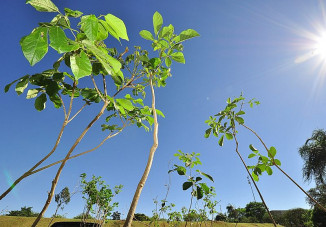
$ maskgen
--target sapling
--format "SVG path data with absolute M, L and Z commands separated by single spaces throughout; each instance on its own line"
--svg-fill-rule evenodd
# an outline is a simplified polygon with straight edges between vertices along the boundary
M 195 152 L 189 153 L 185 153 L 178 149 L 178 153 L 173 156 L 179 157 L 177 158 L 184 164 L 180 165 L 175 164 L 173 169 L 169 170 L 169 172 L 177 172 L 181 176 L 185 176 L 187 180 L 182 185 L 183 190 L 191 189 L 190 192 L 191 196 L 190 200 L 190 204 L 188 209 L 188 216 L 192 215 L 196 211 L 192 209 L 193 199 L 194 197 L 198 200 L 202 199 L 205 196 L 203 195 L 211 193 L 210 189 L 206 183 L 202 182 L 202 176 L 207 177 L 210 181 L 214 182 L 213 178 L 208 174 L 203 172 L 198 169 L 194 170 L 194 166 L 195 167 L 202 164 L 199 158 L 200 154 Z M 186 221 L 185 227 L 188 223 L 188 220 L 184 220 Z M 183 213 L 185 212 L 183 209 Z
M 4 87 L 6 93 L 12 85 L 16 83 L 15 89 L 18 95 L 22 94 L 29 85 L 33 87 L 28 90 L 26 98 L 31 99 L 35 98 L 34 106 L 39 111 L 44 110 L 47 102 L 52 102 L 54 107 L 63 109 L 64 120 L 54 146 L 42 159 L 18 178 L 0 197 L 2 199 L 20 182 L 25 178 L 33 174 L 55 165 L 60 164 L 51 186 L 45 205 L 32 226 L 35 226 L 44 214 L 51 201 L 63 168 L 68 160 L 93 151 L 100 147 L 109 139 L 117 135 L 126 127 L 133 124 L 148 130 L 150 125 L 157 121 L 157 115 L 164 116 L 162 112 L 155 108 L 155 99 L 152 103 L 153 108 L 145 105 L 139 95 L 146 96 L 145 88 L 150 85 L 153 97 L 154 93 L 153 86 L 165 86 L 165 80 L 170 76 L 171 60 L 183 63 L 185 62 L 182 52 L 182 42 L 198 35 L 194 30 L 185 30 L 181 36 L 174 35 L 173 25 L 163 28 L 160 34 L 160 39 L 155 41 L 154 50 L 158 50 L 161 55 L 157 58 L 148 58 L 148 52 L 136 46 L 132 54 L 126 55 L 129 51 L 127 47 L 120 54 L 116 49 L 107 47 L 104 41 L 110 36 L 120 41 L 121 39 L 128 40 L 127 30 L 122 20 L 112 14 L 108 14 L 104 16 L 86 15 L 79 11 L 65 8 L 64 13 L 60 12 L 57 6 L 51 1 L 28 0 L 27 3 L 31 5 L 37 10 L 43 12 L 54 12 L 58 14 L 49 22 L 43 22 L 28 35 L 22 38 L 20 43 L 25 56 L 32 66 L 39 62 L 46 55 L 49 46 L 55 50 L 61 55 L 54 63 L 52 68 L 36 74 L 23 76 Z M 42 167 L 39 166 L 56 151 L 66 126 L 76 119 L 79 114 L 87 107 L 96 104 L 103 104 L 99 112 L 90 120 L 62 159 Z M 101 125 L 103 131 L 108 132 L 106 137 L 96 146 L 84 152 L 72 155 L 73 151 L 85 136 L 89 129 L 107 112 L 106 122 Z M 72 28 L 69 20 L 78 20 L 79 22 L 76 28 Z M 68 72 L 61 72 L 60 68 L 68 68 Z M 77 110 L 73 111 L 73 106 L 77 103 Z M 165 38 L 169 38 L 170 42 L 166 45 Z M 83 104 L 73 101 L 78 98 Z M 157 126 L 154 126 L 154 132 L 157 132 Z M 165 60 L 166 67 L 161 64 Z M 86 83 L 78 83 L 81 79 Z M 121 97 L 122 91 L 125 95 Z M 143 31 L 142 36 L 146 37 Z
M 234 140 L 236 145 L 235 150 L 250 177 L 274 225 L 275 227 L 276 225 L 275 221 L 272 216 L 256 183 L 254 182 L 259 181 L 259 176 L 265 172 L 269 175 L 272 175 L 273 171 L 271 167 L 275 166 L 280 171 L 302 191 L 316 204 L 321 208 L 326 211 L 326 209 L 309 195 L 300 185 L 296 182 L 280 167 L 281 161 L 275 158 L 277 152 L 275 147 L 268 148 L 260 136 L 252 129 L 246 125 L 243 116 L 246 112 L 242 109 L 246 105 L 252 107 L 261 103 L 254 99 L 252 99 L 245 103 L 245 98 L 241 95 L 234 99 L 228 98 L 226 108 L 213 116 L 210 116 L 209 120 L 205 121 L 210 127 L 205 132 L 205 137 L 208 138 L 212 134 L 217 137 L 219 146 L 223 146 L 225 138 L 229 140 Z M 252 166 L 248 166 L 239 151 L 239 144 L 237 138 L 237 127 L 243 127 L 248 130 L 256 136 L 267 152 L 267 156 L 265 156 L 260 152 L 250 143 L 249 148 L 252 152 L 247 158 L 257 158 L 257 164 Z

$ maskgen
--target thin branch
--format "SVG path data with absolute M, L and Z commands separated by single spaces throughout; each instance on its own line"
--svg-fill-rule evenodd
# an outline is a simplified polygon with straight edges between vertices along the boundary
M 83 109 L 84 107 L 88 105 L 87 101 L 76 113 L 75 115 L 68 120 L 68 123 L 74 119 Z
M 90 75 L 91 79 L 98 94 L 104 102 L 106 101 L 103 96 L 101 92 L 99 90 L 96 83 L 94 78 L 93 75 Z
M 75 158 L 80 156 L 91 152 L 96 150 L 103 145 L 105 141 L 109 139 L 114 137 L 120 133 L 126 126 L 123 126 L 123 128 L 117 132 L 113 134 L 111 133 L 105 138 L 102 140 L 100 144 L 93 148 L 84 152 L 69 157 L 68 160 Z M 57 161 L 48 165 L 33 171 L 28 175 L 31 175 L 41 171 L 58 164 L 63 162 L 65 160 L 63 159 L 58 161 Z
M 63 107 L 65 118 L 67 118 L 67 114 L 66 110 L 65 105 L 62 98 L 58 92 L 58 94 L 59 98 Z
M 317 205 L 323 210 L 326 212 L 326 208 L 323 206 L 307 193 L 301 186 L 282 169 L 276 164 L 274 158 L 272 158 L 272 161 L 275 166 L 287 177 L 308 197 Z M 265 148 L 268 154 L 272 157 L 274 157 L 270 154 L 269 150 L 266 145 L 262 139 L 254 130 L 243 124 L 241 125 L 250 131 L 258 138 Z
M 107 99 L 107 89 L 106 80 L 104 75 L 102 75 L 103 82 L 103 86 L 105 97 L 106 101 Z
M 239 147 L 238 141 L 236 135 L 236 131 L 234 126 L 233 129 L 233 134 L 236 144 L 236 152 L 241 160 L 245 168 L 253 183 L 263 203 L 267 212 L 268 212 L 269 216 L 273 222 L 274 226 L 277 227 L 276 223 L 266 204 L 262 195 L 251 174 L 250 173 L 246 164 L 238 150 L 238 145 Z

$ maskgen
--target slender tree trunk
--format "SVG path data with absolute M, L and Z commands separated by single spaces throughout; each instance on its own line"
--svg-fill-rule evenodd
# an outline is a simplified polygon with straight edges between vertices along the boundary
M 236 144 L 236 152 L 241 160 L 243 164 L 246 169 L 246 170 L 252 181 L 260 197 L 265 208 L 275 227 L 277 227 L 276 223 L 266 204 L 262 195 L 258 187 L 249 171 L 247 166 L 241 155 L 238 150 L 238 141 L 236 135 L 235 128 L 232 130 L 234 130 L 233 134 Z
M 152 95 L 152 108 L 154 121 L 153 140 L 153 144 L 150 150 L 150 151 L 146 167 L 142 176 L 141 180 L 140 180 L 133 198 L 124 226 L 125 227 L 131 227 L 131 225 L 134 215 L 138 202 L 140 195 L 148 177 L 152 164 L 155 152 L 158 146 L 158 126 L 157 115 L 155 105 L 155 94 L 153 86 L 152 75 L 150 78 L 150 84 Z
M 75 148 L 80 142 L 88 131 L 93 125 L 103 114 L 108 104 L 109 103 L 105 102 L 101 110 L 96 116 L 88 125 L 81 134 L 70 149 L 66 156 L 64 160 L 61 164 L 54 179 L 53 178 L 51 189 L 49 193 L 48 192 L 48 197 L 42 210 L 39 214 L 37 218 L 35 220 L 32 226 L 33 227 L 35 227 L 43 216 L 49 205 L 51 201 L 54 194 L 55 189 L 57 184 L 63 168 L 65 165 L 71 154 L 74 150 Z

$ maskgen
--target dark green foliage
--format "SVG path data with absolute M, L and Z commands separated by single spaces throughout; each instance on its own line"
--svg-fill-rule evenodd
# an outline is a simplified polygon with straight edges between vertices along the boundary
M 116 211 L 114 212 L 113 212 L 112 216 L 112 220 L 120 220 L 121 214 L 120 212 Z
M 215 221 L 226 221 L 227 220 L 227 216 L 226 215 L 222 213 L 218 213 L 215 218 Z
M 309 211 L 301 208 L 295 208 L 297 209 L 293 209 L 286 211 L 284 215 L 285 223 L 282 224 L 285 224 L 287 226 L 301 226 L 303 227 L 308 220 L 307 221 L 307 217 L 306 213 Z
M 321 129 L 313 131 L 311 138 L 307 139 L 307 140 L 303 146 L 299 148 L 299 153 L 304 161 L 304 165 L 302 170 L 303 172 L 303 176 L 306 181 L 310 181 L 313 177 L 317 184 L 325 183 L 326 163 L 326 131 Z
M 68 204 L 70 201 L 70 194 L 69 189 L 70 188 L 66 187 L 64 188 L 63 188 L 61 192 L 55 195 L 55 202 L 57 203 L 58 209 L 60 206 L 62 210 L 63 209 L 63 205 L 66 204 Z
M 138 221 L 148 221 L 151 219 L 149 217 L 142 213 L 135 213 L 133 219 L 133 220 Z
M 31 217 L 37 217 L 38 215 L 39 214 L 32 211 L 32 207 L 28 207 L 24 206 L 23 208 L 22 206 L 20 211 L 18 210 L 8 211 L 10 212 L 6 215 L 9 216 L 14 216 Z
M 245 208 L 245 213 L 246 217 L 252 217 L 256 219 L 257 219 L 258 222 L 262 222 L 263 221 L 263 217 L 266 212 L 265 208 L 263 204 L 264 203 L 258 202 L 251 202 L 247 204 Z
M 313 223 L 315 227 L 321 227 L 326 226 L 326 212 L 325 212 L 316 206 L 315 206 L 312 213 L 312 217 L 311 218 Z

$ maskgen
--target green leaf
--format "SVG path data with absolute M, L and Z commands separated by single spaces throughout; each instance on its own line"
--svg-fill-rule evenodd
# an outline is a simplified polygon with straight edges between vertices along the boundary
M 210 134 L 211 134 L 212 128 L 210 128 L 206 130 L 205 133 L 205 138 L 209 138 Z
M 188 182 L 184 182 L 183 185 L 183 190 L 186 190 L 190 188 L 193 184 L 192 182 L 186 181 Z
M 172 29 L 169 27 L 163 27 L 160 33 L 159 38 L 163 38 L 167 37 L 172 33 L 173 33 Z
M 15 90 L 18 95 L 21 95 L 27 87 L 28 85 L 29 80 L 29 76 L 26 76 L 22 77 L 18 83 L 17 82 Z
M 5 86 L 4 91 L 6 94 L 8 92 L 11 86 L 19 80 L 21 79 L 18 79 L 10 83 Z
M 129 39 L 127 33 L 126 27 L 123 21 L 119 18 L 111 14 L 107 14 L 105 17 L 105 19 L 109 27 L 109 33 L 113 36 L 118 40 L 121 38 L 126 40 L 129 41 Z
M 55 108 L 60 108 L 62 105 L 62 103 L 58 95 L 53 95 L 55 96 L 51 96 L 49 97 L 52 102 L 53 103 Z
M 244 111 L 240 111 L 235 115 L 242 115 L 246 113 Z
M 135 108 L 134 107 L 131 101 L 126 99 L 116 99 L 116 102 L 125 109 L 129 111 L 131 111 Z
M 149 64 L 150 62 L 153 68 L 154 68 L 158 67 L 161 63 L 161 59 L 159 58 L 152 58 L 149 60 Z
M 224 139 L 224 135 L 222 135 L 219 140 L 218 143 L 220 146 L 223 146 Z
M 205 184 L 207 183 L 200 183 L 201 188 L 204 190 L 205 194 L 209 194 L 210 192 L 210 188 Z
M 197 186 L 197 193 L 196 196 L 198 201 L 199 199 L 203 198 L 203 193 L 204 195 L 203 190 L 201 187 Z
M 77 10 L 72 10 L 68 8 L 64 8 L 64 11 L 67 16 L 76 18 L 81 16 L 83 13 Z
M 147 40 L 155 41 L 154 40 L 154 38 L 152 34 L 150 34 L 152 33 L 146 30 L 141 30 L 143 31 L 139 31 L 141 32 L 139 33 L 141 37 Z
M 182 52 L 174 52 L 176 53 L 172 53 L 171 56 L 172 59 L 177 62 L 185 64 L 185 60 L 184 56 Z
M 252 158 L 256 156 L 257 155 L 252 153 L 250 154 L 249 154 L 248 158 Z
M 35 100 L 35 101 L 34 105 L 36 110 L 40 111 L 44 110 L 46 106 L 45 104 L 47 100 L 46 94 L 42 93 L 44 94 L 42 94 L 38 97 Z
M 108 23 L 107 25 L 106 21 L 102 20 L 98 20 L 98 32 L 96 40 L 100 41 L 105 40 L 108 36 Z
M 172 63 L 172 61 L 170 57 L 166 57 L 165 59 L 165 63 L 167 67 L 170 67 Z
M 186 168 L 182 166 L 177 166 L 177 170 L 176 168 L 178 174 L 181 175 L 185 175 L 186 173 Z
M 88 40 L 83 40 L 83 44 L 95 55 L 102 65 L 107 72 L 108 73 L 112 75 L 113 75 L 117 74 L 120 70 L 121 68 L 121 64 L 118 60 L 107 54 L 102 51 L 96 47 L 93 43 Z
M 197 182 L 202 180 L 202 178 L 200 177 L 196 177 L 196 180 L 195 181 Z
M 280 160 L 276 159 L 274 159 L 275 164 L 279 166 L 281 165 L 281 164 Z
M 156 111 L 157 115 L 162 116 L 164 119 L 165 117 L 165 116 L 160 110 L 156 109 Z
M 258 175 L 256 175 L 253 171 L 252 174 L 251 174 L 255 182 L 256 180 L 258 183 L 259 179 Z
M 251 150 L 256 153 L 258 153 L 258 151 L 251 143 L 249 146 L 250 150 Z
M 232 140 L 233 139 L 233 135 L 230 133 L 225 133 L 225 135 L 228 140 Z
M 266 169 L 266 173 L 267 171 L 268 175 L 272 175 L 273 173 L 273 171 L 270 166 L 267 166 Z
M 71 51 L 76 50 L 80 47 L 79 46 L 77 43 L 72 45 L 70 45 L 64 31 L 58 26 L 53 26 L 49 28 L 50 46 L 54 49 L 60 53 L 70 52 Z
M 85 88 L 81 90 L 81 94 L 85 99 L 90 101 L 93 102 L 98 103 L 102 100 L 101 99 L 99 95 L 95 89 Z
M 156 11 L 153 16 L 153 20 L 154 34 L 157 35 L 162 26 L 163 22 L 163 18 L 162 18 L 161 14 Z
M 277 152 L 275 147 L 271 146 L 273 147 L 270 147 L 268 154 L 268 155 L 270 158 L 274 158 Z
M 35 65 L 38 62 L 44 57 L 48 50 L 48 42 L 47 33 L 48 29 L 44 27 L 39 27 L 35 29 L 34 29 L 31 34 L 22 38 L 20 42 L 22 49 L 24 55 L 29 62 L 31 66 Z
M 200 174 L 204 176 L 213 182 L 214 182 L 214 180 L 210 175 L 200 171 Z
M 77 80 L 83 77 L 90 75 L 92 71 L 92 66 L 89 59 L 85 53 L 84 51 L 81 51 L 79 55 L 71 55 L 70 58 L 71 69 L 76 79 Z
M 32 5 L 37 11 L 46 12 L 59 12 L 59 10 L 53 2 L 49 0 L 27 0 L 26 3 Z
M 40 89 L 32 89 L 28 90 L 26 98 L 27 99 L 35 98 L 38 94 L 40 91 Z
M 235 120 L 240 124 L 244 124 L 244 119 L 240 117 L 235 116 Z
M 173 41 L 177 43 L 179 43 L 192 38 L 200 36 L 195 30 L 191 29 L 188 29 L 180 33 L 180 35 L 174 38 Z
M 93 41 L 96 40 L 98 32 L 98 20 L 95 15 L 89 15 L 87 16 L 83 16 L 81 19 L 81 28 L 84 32 L 89 40 Z

